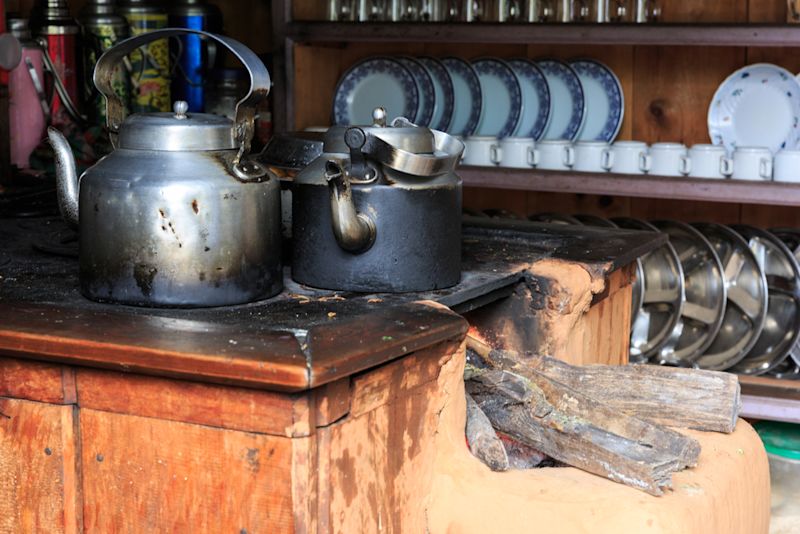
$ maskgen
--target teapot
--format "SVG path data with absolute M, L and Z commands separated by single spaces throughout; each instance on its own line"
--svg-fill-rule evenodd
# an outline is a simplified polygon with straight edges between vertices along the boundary
M 366 126 L 335 126 L 327 130 L 323 143 L 322 154 L 301 171 L 292 182 L 292 217 L 293 253 L 292 276 L 295 281 L 320 288 L 369 292 L 410 292 L 446 288 L 459 283 L 461 274 L 461 230 L 462 182 L 454 171 L 464 149 L 462 142 L 446 133 L 414 125 L 404 118 L 398 118 L 387 126 L 385 109 L 377 108 L 373 113 L 373 124 Z
M 234 39 L 193 29 L 164 29 L 129 38 L 103 53 L 94 70 L 94 83 L 106 101 L 108 131 L 114 150 L 77 178 L 73 154 L 64 136 L 52 127 L 47 132 L 56 155 L 57 187 L 60 209 L 67 222 L 78 227 L 80 292 L 89 299 L 145 306 L 190 307 L 233 305 L 270 297 L 282 290 L 279 180 L 249 156 L 257 103 L 269 93 L 271 79 L 265 66 L 253 52 Z M 196 34 L 215 41 L 229 50 L 248 70 L 251 84 L 246 95 L 236 104 L 235 119 L 203 113 L 187 113 L 186 102 L 174 102 L 174 113 L 144 113 L 125 116 L 125 106 L 112 87 L 115 72 L 126 55 L 148 42 L 183 34 Z

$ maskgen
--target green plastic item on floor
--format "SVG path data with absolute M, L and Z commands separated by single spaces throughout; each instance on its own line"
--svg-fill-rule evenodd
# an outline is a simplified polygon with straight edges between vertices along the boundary
M 800 425 L 790 423 L 767 421 L 759 421 L 753 425 L 760 437 L 767 452 L 780 457 L 795 460 L 800 460 Z

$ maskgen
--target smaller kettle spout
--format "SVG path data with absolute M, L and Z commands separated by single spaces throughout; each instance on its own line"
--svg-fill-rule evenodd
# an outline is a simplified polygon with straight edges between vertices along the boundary
M 360 253 L 366 251 L 373 245 L 376 235 L 376 229 L 374 223 L 367 215 L 357 213 L 354 203 L 350 184 L 340 164 L 330 159 L 326 164 L 325 176 L 329 186 L 331 207 L 332 225 L 335 237 L 340 247 L 345 250 L 352 253 Z
M 55 128 L 49 127 L 48 132 L 49 141 L 55 153 L 56 179 L 58 203 L 62 216 L 67 223 L 73 226 L 77 226 L 79 217 L 78 178 L 73 153 L 66 138 Z

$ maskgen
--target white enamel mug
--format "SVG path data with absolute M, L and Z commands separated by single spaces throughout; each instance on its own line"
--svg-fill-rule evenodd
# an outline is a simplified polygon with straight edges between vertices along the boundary
M 649 153 L 651 160 L 651 166 L 648 173 L 653 175 L 668 176 L 680 176 L 688 174 L 688 166 L 687 162 L 688 150 L 686 146 L 680 143 L 665 143 L 656 143 L 650 146 Z
M 497 137 L 487 136 L 473 136 L 467 137 L 463 140 L 465 148 L 462 160 L 462 164 L 466 165 L 481 166 L 496 166 L 497 164 L 492 158 L 492 147 L 498 143 Z
M 732 160 L 728 158 L 725 148 L 719 145 L 703 144 L 696 144 L 691 147 L 689 151 L 689 158 L 685 162 L 685 167 L 690 177 L 721 179 L 728 177 L 732 172 Z
M 537 149 L 533 138 L 515 137 L 508 137 L 501 140 L 491 148 L 491 159 L 502 167 L 517 168 L 531 168 L 536 166 L 539 161 L 539 153 Z
M 648 151 L 648 145 L 640 141 L 617 141 L 611 146 L 611 150 L 614 155 L 611 168 L 611 172 L 626 174 L 643 174 L 649 171 L 651 164 L 651 160 Z
M 569 141 L 565 140 L 543 140 L 538 143 L 537 147 L 539 154 L 539 160 L 537 167 L 541 169 L 556 170 L 568 170 L 574 165 L 575 159 L 575 149 Z
M 773 181 L 784 182 L 800 183 L 800 150 L 783 150 L 775 154 L 773 166 Z
M 613 164 L 614 156 L 610 148 L 609 144 L 601 141 L 580 141 L 574 144 L 575 156 L 575 161 L 573 166 L 573 170 L 584 172 L 608 172 Z
M 732 179 L 772 181 L 772 154 L 769 148 L 763 147 L 737 147 L 734 151 L 732 159 L 733 161 L 733 166 Z

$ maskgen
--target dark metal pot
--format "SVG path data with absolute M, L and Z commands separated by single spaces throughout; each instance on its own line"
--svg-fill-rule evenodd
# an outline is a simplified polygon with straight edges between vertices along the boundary
M 323 154 L 304 169 L 295 179 L 292 187 L 293 261 L 292 277 L 298 282 L 321 288 L 367 292 L 403 292 L 433 290 L 452 286 L 460 282 L 462 182 L 454 171 L 463 150 L 463 143 L 444 133 L 415 126 L 404 119 L 396 119 L 390 127 L 385 125 L 385 112 L 380 108 L 374 113 L 374 125 L 361 127 L 333 127 L 326 133 Z

